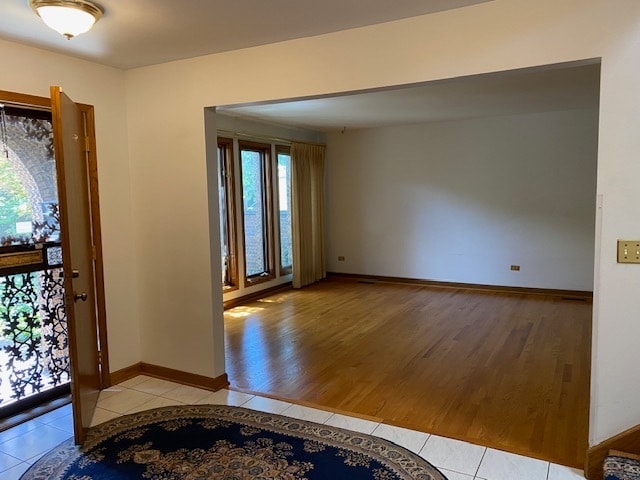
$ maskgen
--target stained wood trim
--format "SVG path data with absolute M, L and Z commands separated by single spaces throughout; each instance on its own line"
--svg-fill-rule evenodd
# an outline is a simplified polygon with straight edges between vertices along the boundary
M 34 251 L 12 252 L 13 253 L 0 254 L 0 269 L 4 274 L 6 269 L 7 269 L 32 265 L 39 265 L 43 264 L 43 250 L 32 250 Z
M 92 237 L 95 257 L 94 262 L 97 319 L 100 351 L 101 375 L 102 388 L 110 387 L 110 383 L 107 326 L 104 273 L 104 263 L 101 230 L 101 220 L 99 202 L 99 191 L 95 123 L 94 109 L 93 105 L 77 104 L 84 117 L 87 156 L 88 162 L 89 186 Z
M 226 225 L 229 254 L 229 266 L 231 281 L 230 285 L 223 285 L 223 293 L 234 291 L 238 289 L 240 284 L 238 264 L 237 227 L 237 219 L 235 178 L 233 138 L 217 137 L 217 149 L 223 148 L 225 152 L 223 156 L 219 159 L 220 163 L 224 165 L 225 177 L 220 181 L 224 182 L 226 206 L 226 217 L 224 221 Z M 218 169 L 218 177 L 221 175 Z
M 141 365 L 143 364 L 140 362 L 135 364 L 116 371 L 110 373 L 110 384 L 114 385 L 118 384 L 142 374 Z
M 43 97 L 0 90 L 0 100 L 12 104 L 27 107 L 43 107 L 50 111 L 51 105 L 51 101 L 49 97 Z
M 226 310 L 264 297 L 275 293 L 280 291 L 292 289 L 292 282 L 287 282 L 285 283 L 268 288 L 252 293 L 236 298 L 228 300 L 223 302 L 223 308 Z
M 640 425 L 637 425 L 595 446 L 588 449 L 586 457 L 585 468 L 586 477 L 590 480 L 597 480 L 602 479 L 604 474 L 603 469 L 604 461 L 610 450 L 614 450 L 634 455 L 640 454 Z
M 143 374 L 179 383 L 209 390 L 216 391 L 229 385 L 228 377 L 226 373 L 214 378 L 186 372 L 165 367 L 143 363 L 141 365 L 141 370 Z
M 628 453 L 629 452 L 624 452 L 616 450 L 610 450 L 608 455 L 622 457 L 638 461 L 640 461 L 640 455 Z
M 488 285 L 437 281 L 432 280 L 397 277 L 393 277 L 369 275 L 332 272 L 327 272 L 327 276 L 350 279 L 361 281 L 376 283 L 387 283 L 417 285 L 434 287 L 466 289 L 525 294 L 547 295 L 563 297 L 567 299 L 592 301 L 593 297 L 593 292 L 588 291 L 549 289 L 509 286 Z
M 226 373 L 214 378 L 191 373 L 146 363 L 141 362 L 111 373 L 110 378 L 111 383 L 115 385 L 140 375 L 145 375 L 182 384 L 213 391 L 217 391 L 229 385 L 228 377 Z

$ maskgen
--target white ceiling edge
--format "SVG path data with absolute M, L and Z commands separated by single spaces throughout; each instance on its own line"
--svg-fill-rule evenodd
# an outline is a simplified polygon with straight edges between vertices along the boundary
M 28 0 L 0 0 L 0 38 L 67 55 L 124 70 L 279 42 L 320 35 L 468 7 L 494 0 L 367 0 L 365 9 L 362 0 L 325 0 L 321 1 L 279 0 L 94 0 L 104 11 L 103 16 L 89 32 L 68 40 L 45 25 L 30 8 Z
M 389 88 L 354 92 L 345 92 L 334 95 L 237 105 L 225 105 L 216 107 L 218 113 L 276 125 L 328 132 L 349 129 L 370 128 L 502 115 L 581 109 L 597 109 L 599 105 L 599 91 L 600 69 L 599 60 L 591 59 L 583 61 L 471 76 Z

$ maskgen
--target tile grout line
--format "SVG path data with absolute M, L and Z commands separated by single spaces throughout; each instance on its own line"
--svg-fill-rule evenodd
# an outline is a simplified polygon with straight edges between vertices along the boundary
M 8 471 L 18 467 L 24 464 L 25 465 L 27 466 L 27 469 L 32 465 L 27 462 L 22 460 L 20 460 L 20 463 L 14 465 L 6 469 L 2 470 L 0 470 L 0 473 L 4 473 Z
M 431 438 L 432 434 L 428 433 L 427 436 L 427 437 L 424 442 L 422 446 L 419 451 L 423 451 L 422 450 L 426 445 L 429 439 Z
M 484 447 L 484 450 L 481 458 L 479 462 L 474 475 L 473 476 L 473 477 L 475 480 L 478 476 L 479 471 L 488 449 L 487 447 Z
M 0 451 L 0 453 L 15 459 L 22 463 L 25 462 L 25 461 L 21 459 L 3 451 Z M 0 470 L 0 472 L 8 470 L 9 469 L 3 469 L 5 470 Z M 14 465 L 8 468 L 12 468 L 16 465 Z

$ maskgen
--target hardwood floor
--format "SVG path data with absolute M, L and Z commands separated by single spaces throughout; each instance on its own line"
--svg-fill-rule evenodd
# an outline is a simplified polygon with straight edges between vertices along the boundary
M 383 419 L 387 423 L 481 444 L 582 469 L 587 447 L 592 303 L 547 296 L 377 283 L 373 284 L 341 279 L 329 279 L 314 286 L 271 296 L 225 312 L 225 327 L 227 371 L 232 387 Z

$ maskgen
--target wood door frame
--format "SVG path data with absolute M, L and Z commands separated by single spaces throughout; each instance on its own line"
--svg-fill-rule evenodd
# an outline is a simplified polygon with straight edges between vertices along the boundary
M 99 358 L 101 375 L 101 387 L 106 388 L 111 386 L 108 353 L 107 329 L 104 278 L 104 266 L 102 244 L 97 167 L 97 162 L 94 107 L 92 105 L 77 103 L 77 105 L 82 112 L 84 117 L 86 141 L 88 150 L 87 154 L 89 173 L 89 185 L 91 220 L 93 242 L 95 247 L 95 273 L 96 311 L 98 338 L 100 350 Z M 0 90 L 0 102 L 26 107 L 44 108 L 50 111 L 51 107 L 51 98 L 43 97 Z
M 103 389 L 111 386 L 110 377 L 107 330 L 106 325 L 106 312 L 103 255 L 101 229 L 101 223 L 99 203 L 99 193 L 95 125 L 94 107 L 92 105 L 76 103 L 83 114 L 85 127 L 85 137 L 88 163 L 89 187 L 92 237 L 94 246 L 96 309 L 99 349 L 99 358 L 101 374 L 101 384 Z

